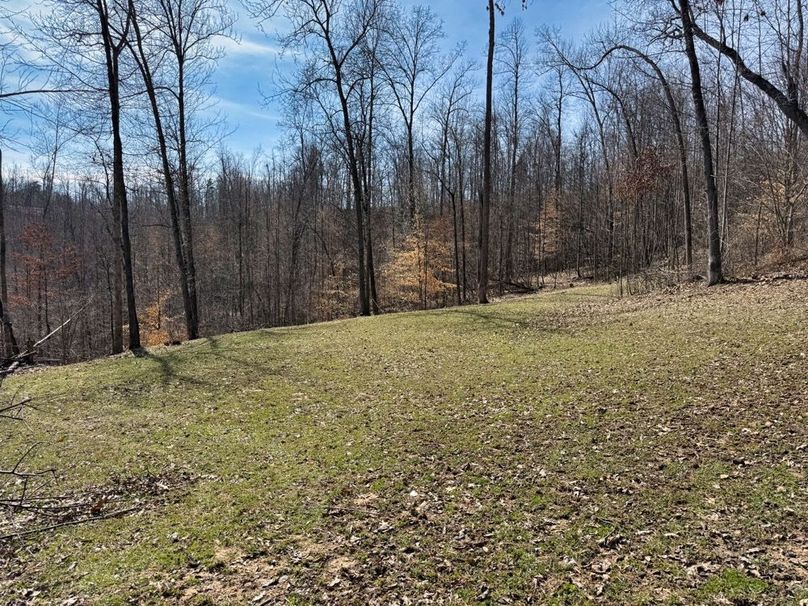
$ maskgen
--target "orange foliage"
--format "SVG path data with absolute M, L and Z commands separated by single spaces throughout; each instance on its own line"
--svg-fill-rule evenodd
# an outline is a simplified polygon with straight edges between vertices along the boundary
M 317 316 L 323 320 L 328 321 L 352 315 L 355 311 L 357 301 L 356 286 L 356 272 L 351 261 L 340 256 L 335 259 L 331 273 L 327 276 L 322 289 L 318 294 L 315 305 Z
M 171 294 L 167 292 L 162 292 L 156 301 L 149 303 L 139 314 L 141 333 L 141 340 L 144 346 L 150 347 L 178 340 L 177 333 L 173 326 L 174 322 L 163 315 L 162 306 Z
M 538 259 L 544 259 L 556 255 L 561 249 L 561 212 L 558 197 L 555 192 L 551 192 L 545 199 L 543 208 L 538 223 L 538 231 L 537 236 L 533 241 L 534 257 Z
M 450 295 L 455 286 L 452 282 L 454 274 L 452 235 L 448 219 L 444 217 L 438 217 L 421 222 L 420 217 L 416 228 L 393 253 L 391 259 L 383 268 L 386 290 L 391 298 L 411 306 L 428 306 L 430 302 L 438 301 Z

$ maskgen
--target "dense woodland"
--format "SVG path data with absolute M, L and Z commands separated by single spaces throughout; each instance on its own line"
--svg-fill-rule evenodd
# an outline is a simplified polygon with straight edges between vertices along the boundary
M 0 111 L 35 124 L 26 144 L 38 160 L 32 168 L 3 165 L 0 200 L 0 291 L 4 359 L 36 349 L 39 360 L 65 362 L 224 332 L 468 303 L 578 280 L 616 280 L 630 290 L 702 277 L 711 284 L 767 264 L 805 257 L 808 222 L 806 9 L 800 0 L 619 1 L 614 4 L 614 21 L 584 40 L 567 41 L 563 31 L 527 28 L 521 11 L 541 11 L 539 3 L 478 1 L 480 18 L 489 20 L 490 37 L 453 48 L 429 3 L 414 8 L 389 0 L 248 0 L 240 7 L 267 36 L 277 36 L 297 68 L 277 76 L 267 91 L 267 103 L 284 109 L 285 144 L 244 157 L 226 149 L 227 116 L 216 111 L 209 80 L 236 19 L 231 6 L 216 0 L 46 0 L 38 17 L 4 9 Z M 23 146 L 13 132 L 0 133 L 0 146 Z

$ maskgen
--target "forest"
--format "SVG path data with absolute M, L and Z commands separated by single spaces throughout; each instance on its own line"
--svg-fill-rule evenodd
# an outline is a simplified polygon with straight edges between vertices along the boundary
M 276 606 L 595 606 L 803 606 L 808 603 L 808 38 L 803 0 L 440 0 L 0 0 L 0 604 L 15 606 L 231 605 Z
M 806 65 L 804 7 L 800 0 L 616 1 L 611 19 L 584 37 L 566 39 L 563 29 L 525 25 L 541 19 L 542 3 L 488 2 L 474 8 L 479 19 L 488 20 L 489 38 L 452 44 L 433 7 L 388 0 L 249 0 L 238 6 L 215 0 L 50 0 L 34 13 L 4 1 L 0 108 L 8 117 L 0 145 L 32 157 L 30 165 L 3 163 L 0 196 L 0 281 L 5 359 L 35 351 L 40 362 L 65 363 L 206 335 L 405 310 L 447 307 L 576 282 L 617 281 L 628 294 L 700 279 L 712 284 L 805 260 L 806 251 Z M 272 39 L 293 67 L 276 71 L 262 91 L 267 107 L 281 108 L 282 142 L 268 150 L 257 140 L 252 156 L 227 149 L 227 111 L 217 108 L 211 77 L 237 37 L 237 19 Z

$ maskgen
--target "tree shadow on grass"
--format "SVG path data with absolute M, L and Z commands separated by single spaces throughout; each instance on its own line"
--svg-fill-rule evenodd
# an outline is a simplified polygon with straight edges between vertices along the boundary
M 264 351 L 260 359 L 267 360 L 264 362 L 258 361 L 258 357 L 249 355 L 249 349 L 247 354 L 242 356 L 234 355 L 234 352 L 243 350 L 238 347 L 223 348 L 220 343 L 220 337 L 216 336 L 210 336 L 202 339 L 209 347 L 209 351 L 201 351 L 194 355 L 210 355 L 226 363 L 260 372 L 264 376 L 283 376 L 283 363 L 287 359 L 279 355 L 268 356 L 268 352 Z
M 497 313 L 491 308 L 475 308 L 455 308 L 448 310 L 442 310 L 434 312 L 427 312 L 433 315 L 454 316 L 461 316 L 469 319 L 478 327 L 489 327 L 521 333 L 527 331 L 551 334 L 569 333 L 569 328 L 558 324 L 557 319 L 550 317 L 542 318 L 540 314 L 533 315 L 506 313 Z M 457 327 L 462 330 L 462 326 Z
M 194 377 L 178 373 L 175 366 L 172 362 L 170 354 L 162 355 L 156 355 L 144 349 L 137 353 L 136 357 L 152 363 L 158 367 L 161 381 L 165 386 L 174 381 L 199 387 L 210 386 L 210 383 Z

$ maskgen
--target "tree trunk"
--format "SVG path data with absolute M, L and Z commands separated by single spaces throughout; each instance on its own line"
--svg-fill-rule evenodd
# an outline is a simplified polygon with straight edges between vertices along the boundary
M 123 268 L 123 249 L 120 226 L 121 225 L 120 208 L 114 196 L 110 196 L 113 223 L 112 230 L 113 251 L 112 286 L 112 355 L 118 354 L 123 351 L 123 291 L 124 287 Z
M 6 237 L 4 216 L 5 204 L 5 193 L 2 170 L 2 150 L 0 150 L 0 322 L 4 340 L 5 354 L 8 359 L 19 355 L 19 349 L 14 335 L 12 322 L 8 313 L 4 307 L 8 300 L 8 293 L 6 267 Z
M 489 270 L 488 266 L 489 246 L 489 234 L 490 212 L 492 193 L 492 149 L 493 91 L 493 69 L 495 48 L 496 8 L 494 0 L 489 0 L 488 4 L 489 18 L 489 31 L 486 84 L 486 103 L 484 132 L 483 169 L 483 192 L 480 209 L 479 244 L 478 273 L 478 301 L 482 304 L 488 303 L 488 290 Z
M 371 315 L 370 297 L 366 287 L 367 278 L 365 252 L 365 233 L 363 189 L 350 114 L 350 110 L 343 86 L 341 64 L 332 45 L 329 40 L 328 46 L 335 74 L 336 86 L 340 102 L 344 127 L 349 168 L 354 200 L 354 208 L 356 216 L 357 238 L 358 288 L 360 303 L 360 312 L 363 317 Z
M 193 233 L 191 215 L 191 198 L 190 171 L 187 154 L 187 125 L 185 105 L 184 61 L 178 57 L 179 64 L 178 77 L 178 107 L 179 165 L 180 191 L 179 202 L 182 231 L 185 253 L 185 267 L 187 274 L 187 282 L 190 316 L 187 320 L 188 330 L 188 338 L 192 340 L 198 338 L 199 334 L 198 301 L 193 242 Z
M 412 122 L 413 118 L 411 113 L 410 119 L 407 124 L 407 143 L 408 165 L 408 209 L 411 226 L 414 225 L 417 206 L 415 188 L 415 162 L 414 141 L 413 126 Z
M 687 55 L 691 73 L 693 102 L 702 149 L 708 208 L 708 285 L 714 285 L 723 282 L 720 234 L 719 227 L 719 212 L 718 195 L 714 170 L 714 164 L 708 119 L 703 94 L 700 66 L 694 43 L 693 26 L 689 0 L 679 0 L 680 12 Z
M 167 201 L 170 215 L 172 236 L 180 279 L 188 339 L 197 338 L 196 329 L 193 323 L 193 309 L 188 286 L 188 273 L 186 267 L 186 254 L 184 248 L 176 193 L 173 173 L 171 167 L 166 138 L 152 73 L 143 46 L 143 39 L 135 11 L 134 0 L 129 0 L 129 7 L 132 17 L 132 23 L 137 49 L 137 55 L 134 48 L 130 47 L 142 76 L 149 99 L 157 137 Z
M 129 325 L 129 346 L 131 350 L 137 350 L 141 348 L 139 324 L 137 315 L 131 243 L 129 229 L 129 218 L 124 169 L 123 150 L 120 123 L 121 107 L 119 85 L 119 57 L 121 48 L 115 45 L 112 39 L 106 7 L 102 0 L 97 0 L 96 6 L 99 18 L 105 53 L 113 142 L 113 204 L 118 210 L 120 224 L 116 227 L 120 232 Z
M 2 168 L 2 151 L 0 148 L 0 300 L 4 301 L 8 301 L 7 268 L 7 246 L 5 226 L 5 192 Z

